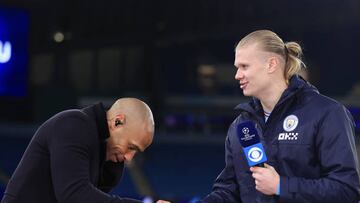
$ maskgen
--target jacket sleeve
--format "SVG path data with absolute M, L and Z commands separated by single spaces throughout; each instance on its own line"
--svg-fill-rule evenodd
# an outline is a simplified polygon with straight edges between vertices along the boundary
M 227 136 L 225 144 L 225 167 L 216 179 L 213 188 L 212 192 L 199 202 L 208 203 L 215 203 L 236 202 L 241 202 L 239 195 L 239 189 L 236 180 L 235 172 L 234 170 L 232 152 L 230 146 L 229 136 Z
M 95 133 L 89 131 L 89 124 L 79 116 L 79 117 L 74 116 L 63 119 L 55 124 L 51 138 L 49 141 L 49 146 L 51 174 L 55 195 L 59 203 L 83 203 L 81 202 L 94 203 L 100 202 L 107 203 L 116 203 L 139 202 L 139 201 L 123 198 L 116 196 L 107 194 L 98 189 L 91 183 L 89 178 L 90 158 L 93 153 L 94 147 L 88 135 Z
M 354 123 L 350 114 L 345 107 L 339 105 L 329 110 L 323 119 L 319 124 L 318 128 L 318 132 L 315 136 L 316 147 L 315 151 L 320 162 L 321 178 L 315 179 L 307 179 L 299 177 L 280 177 L 281 188 L 280 191 L 280 200 L 287 202 L 343 202 L 358 202 L 360 198 L 359 166 L 354 138 Z

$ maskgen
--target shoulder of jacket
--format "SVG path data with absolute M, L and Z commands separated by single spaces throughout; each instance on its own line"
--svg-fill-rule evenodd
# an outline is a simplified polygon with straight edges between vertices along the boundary
M 50 118 L 42 125 L 44 125 L 52 123 L 54 124 L 57 123 L 77 122 L 82 123 L 82 122 L 86 123 L 90 121 L 91 121 L 90 116 L 83 111 L 78 109 L 71 109 L 69 110 L 61 111 Z
M 332 109 L 337 108 L 342 108 L 345 106 L 338 101 L 334 99 L 327 96 L 320 94 L 318 94 L 314 96 L 314 98 L 313 103 L 317 105 L 320 108 L 328 109 L 328 108 Z
M 324 95 L 313 89 L 307 88 L 305 90 L 300 92 L 297 96 L 302 102 L 303 104 L 308 103 L 313 106 L 318 108 L 325 109 L 323 110 L 330 108 L 330 109 L 335 108 L 342 108 L 344 105 L 334 99 Z

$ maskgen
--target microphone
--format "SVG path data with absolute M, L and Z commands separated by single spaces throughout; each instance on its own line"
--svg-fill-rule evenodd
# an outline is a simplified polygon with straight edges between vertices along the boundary
M 249 166 L 257 166 L 264 167 L 264 163 L 268 160 L 267 159 L 263 146 L 260 141 L 260 138 L 256 129 L 254 122 L 250 121 L 244 121 L 237 125 L 237 135 L 240 142 L 244 150 L 243 150 Z

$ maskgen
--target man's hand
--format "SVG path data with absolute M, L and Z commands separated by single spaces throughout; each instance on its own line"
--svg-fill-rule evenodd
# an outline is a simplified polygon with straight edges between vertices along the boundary
M 269 195 L 275 195 L 277 190 L 277 187 L 280 181 L 280 177 L 279 175 L 273 167 L 267 164 L 265 164 L 265 168 L 263 167 L 251 167 L 250 170 L 252 172 L 252 176 L 255 180 L 256 189 L 264 194 Z

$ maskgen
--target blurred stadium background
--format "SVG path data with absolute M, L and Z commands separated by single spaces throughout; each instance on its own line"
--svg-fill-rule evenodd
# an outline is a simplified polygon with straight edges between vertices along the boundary
M 143 154 L 137 155 L 135 161 L 129 165 L 122 182 L 112 193 L 137 198 L 153 196 L 180 202 L 191 202 L 207 194 L 211 189 L 212 183 L 224 165 L 224 141 L 228 125 L 236 116 L 235 105 L 245 100 L 234 78 L 235 70 L 233 66 L 234 53 L 233 49 L 237 41 L 246 34 L 257 29 L 272 29 L 285 40 L 294 40 L 300 42 L 304 49 L 308 80 L 319 88 L 322 93 L 337 99 L 347 106 L 357 122 L 356 139 L 359 145 L 360 121 L 360 70 L 358 61 L 360 57 L 360 0 L 279 1 L 209 0 L 156 1 L 134 0 L 111 1 L 77 0 L 50 1 L 44 0 L 1 0 L 0 5 L 0 173 L 0 199 L 10 176 L 16 167 L 30 139 L 39 125 L 56 112 L 70 108 L 79 108 L 98 101 L 108 106 L 118 97 L 138 97 L 148 102 L 153 110 L 156 121 L 156 137 L 152 146 Z M 12 43 L 12 57 L 6 63 L 6 42 Z

